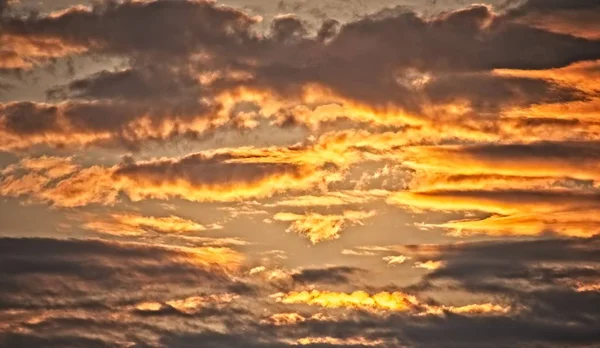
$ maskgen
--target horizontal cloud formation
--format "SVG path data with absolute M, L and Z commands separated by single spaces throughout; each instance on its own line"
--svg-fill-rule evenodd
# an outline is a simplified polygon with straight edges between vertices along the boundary
M 594 347 L 599 345 L 600 111 L 600 4 L 594 0 L 543 0 L 463 2 L 375 1 L 362 4 L 336 1 L 282 1 L 277 4 L 239 0 L 20 1 L 0 0 L 0 280 L 0 346 L 13 347 L 334 347 Z

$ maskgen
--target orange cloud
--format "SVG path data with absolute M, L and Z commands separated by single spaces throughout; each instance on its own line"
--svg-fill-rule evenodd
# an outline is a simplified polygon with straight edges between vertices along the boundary
M 383 260 L 390 265 L 396 265 L 403 264 L 409 257 L 402 255 L 398 255 L 396 256 L 389 256 L 383 257 Z
M 214 307 L 212 306 L 222 307 L 230 303 L 239 297 L 239 296 L 232 294 L 226 294 L 202 296 L 194 296 L 176 300 L 170 300 L 163 303 L 150 301 L 151 302 L 142 302 L 135 305 L 135 309 L 140 310 L 138 311 L 152 312 L 160 311 L 166 307 L 171 307 L 181 312 L 188 314 L 194 314 L 209 306 Z
M 446 264 L 442 261 L 438 261 L 428 260 L 430 261 L 420 262 L 416 262 L 414 266 L 415 268 L 419 268 L 429 270 L 435 270 L 443 267 Z
M 165 217 L 152 217 L 126 213 L 122 214 L 119 213 L 110 215 L 110 219 L 86 222 L 82 227 L 104 233 L 118 235 L 132 235 L 130 236 L 142 235 L 150 231 L 162 233 L 181 233 L 198 232 L 213 229 L 220 229 L 222 226 L 215 224 L 207 226 L 197 223 L 191 220 L 172 215 Z
M 307 319 L 303 316 L 297 313 L 278 313 L 270 316 L 269 318 L 262 321 L 263 323 L 276 326 L 281 326 L 292 325 L 306 321 Z
M 363 337 L 357 336 L 359 337 L 344 338 L 344 339 L 326 336 L 324 337 L 307 337 L 299 339 L 294 343 L 297 345 L 324 345 L 347 346 L 378 346 L 384 344 L 384 341 L 380 339 L 374 340 Z
M 499 216 L 495 215 L 481 220 L 468 219 L 464 220 L 452 221 L 446 223 L 429 225 L 427 226 L 439 227 L 450 230 L 452 235 L 459 236 L 466 236 L 474 234 L 484 234 L 502 236 L 510 235 L 519 236 L 535 236 L 548 231 L 552 231 L 561 235 L 571 237 L 589 238 L 597 235 L 600 228 L 600 217 L 597 216 L 595 208 L 591 210 L 558 211 L 547 214 L 516 214 L 505 216 Z
M 439 227 L 450 230 L 453 235 L 461 236 L 472 234 L 507 235 L 538 235 L 550 231 L 563 235 L 573 237 L 590 237 L 596 235 L 600 221 L 594 212 L 599 208 L 598 194 L 566 190 L 556 190 L 521 191 L 517 190 L 489 191 L 446 191 L 400 192 L 388 199 L 389 203 L 406 207 L 410 209 L 419 209 L 449 211 L 479 211 L 493 215 L 485 218 L 472 218 L 439 224 L 424 224 L 425 227 Z
M 285 304 L 303 304 L 328 308 L 340 308 L 360 310 L 376 313 L 385 312 L 410 312 L 420 315 L 442 315 L 447 312 L 464 315 L 491 315 L 506 314 L 511 310 L 511 306 L 503 306 L 491 303 L 477 304 L 470 304 L 462 306 L 431 305 L 420 302 L 415 296 L 406 294 L 401 292 L 382 292 L 371 295 L 363 291 L 358 291 L 351 293 L 345 293 L 326 291 L 313 290 L 309 291 L 282 293 L 278 293 L 271 296 L 278 302 Z
M 474 175 L 490 175 L 511 177 L 551 177 L 560 178 L 569 177 L 584 180 L 595 180 L 600 178 L 600 159 L 593 154 L 597 146 L 593 143 L 563 142 L 565 143 L 539 143 L 520 145 L 489 145 L 413 147 L 406 150 L 404 164 L 412 168 L 451 174 Z
M 246 259 L 245 255 L 233 249 L 225 247 L 180 247 L 175 250 L 182 252 L 186 256 L 181 260 L 193 264 L 208 268 L 213 268 L 216 266 L 228 272 L 238 272 L 242 266 Z
M 577 286 L 576 291 L 581 292 L 600 292 L 600 283 L 596 283 L 584 284 L 582 283 Z
M 13 151 L 25 149 L 38 145 L 44 145 L 52 147 L 82 147 L 92 145 L 106 145 L 139 146 L 141 142 L 148 141 L 166 140 L 178 135 L 200 134 L 226 123 L 228 119 L 219 119 L 215 114 L 208 115 L 206 110 L 191 111 L 186 115 L 181 115 L 167 107 L 157 107 L 154 111 L 147 105 L 134 102 L 120 102 L 84 101 L 72 102 L 68 101 L 54 104 L 44 103 L 16 102 L 0 104 L 0 150 Z M 106 113 L 119 114 L 119 118 L 94 118 L 89 116 Z
M 220 305 L 227 304 L 233 301 L 239 297 L 238 295 L 230 294 L 222 294 L 220 295 L 200 296 L 196 296 L 190 297 L 180 300 L 171 300 L 166 302 L 166 304 L 172 307 L 177 309 L 182 312 L 192 314 L 197 312 L 204 307 L 208 305 Z
M 374 312 L 381 311 L 409 311 L 419 304 L 416 297 L 399 292 L 390 293 L 384 292 L 371 295 L 363 291 L 357 291 L 349 294 L 336 292 L 313 290 L 312 291 L 290 292 L 286 294 L 280 293 L 271 296 L 278 302 L 285 304 L 304 304 L 329 308 L 346 308 L 362 310 Z
M 346 225 L 351 225 L 362 224 L 362 220 L 375 216 L 375 211 L 366 212 L 360 211 L 345 211 L 339 215 L 324 215 L 310 212 L 302 215 L 291 213 L 277 213 L 273 218 L 277 221 L 283 221 L 292 222 L 292 224 L 287 230 L 287 232 L 294 232 L 308 237 L 313 244 L 316 244 L 325 241 L 337 239 L 340 237 L 340 233 Z
M 53 58 L 59 58 L 71 55 L 80 54 L 86 52 L 87 48 L 82 45 L 71 44 L 61 41 L 60 39 L 48 37 L 21 36 L 6 34 L 0 34 L 0 47 L 2 47 L 0 54 L 0 68 L 7 69 L 30 69 L 37 65 L 42 64 Z

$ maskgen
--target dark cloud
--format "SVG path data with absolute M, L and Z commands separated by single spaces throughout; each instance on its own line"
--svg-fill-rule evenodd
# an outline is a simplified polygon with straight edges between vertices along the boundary
M 524 306 L 523 314 L 535 318 L 550 318 L 554 321 L 575 322 L 583 327 L 600 318 L 600 293 L 596 290 L 586 290 L 584 286 L 598 284 L 600 277 L 600 238 L 589 239 L 551 239 L 528 241 L 502 242 L 502 241 L 433 246 L 408 246 L 407 251 L 423 261 L 433 258 L 444 262 L 444 266 L 427 274 L 423 282 L 412 289 L 447 288 L 459 289 L 474 293 L 487 294 L 509 299 L 515 307 Z
M 278 16 L 263 24 L 245 12 L 210 1 L 107 1 L 54 13 L 24 15 L 8 10 L 9 1 L 0 0 L 0 71 L 37 71 L 55 61 L 84 57 L 114 62 L 122 69 L 77 72 L 77 77 L 47 90 L 48 102 L 12 101 L 0 105 L 0 150 L 11 151 L 41 145 L 61 146 L 116 145 L 135 150 L 146 141 L 166 142 L 176 137 L 196 138 L 220 127 L 251 128 L 264 117 L 266 123 L 295 109 L 313 110 L 322 100 L 306 105 L 300 97 L 310 85 L 317 96 L 348 104 L 343 113 L 367 114 L 364 123 L 404 111 L 423 122 L 397 133 L 356 133 L 357 145 L 347 157 L 337 158 L 354 138 L 350 132 L 304 145 L 215 149 L 177 158 L 137 161 L 130 157 L 113 166 L 93 166 L 85 156 L 86 168 L 74 166 L 69 158 L 52 176 L 42 158 L 7 169 L 1 178 L 6 197 L 26 197 L 74 209 L 91 203 L 136 205 L 139 200 L 180 198 L 197 202 L 228 202 L 269 197 L 283 192 L 325 189 L 355 163 L 385 157 L 424 168 L 442 188 L 395 192 L 398 204 L 452 211 L 480 210 L 486 217 L 423 227 L 448 229 L 497 223 L 531 229 L 495 230 L 498 236 L 516 231 L 539 239 L 401 247 L 404 263 L 378 273 L 351 266 L 327 266 L 289 270 L 284 268 L 250 274 L 240 253 L 230 248 L 207 246 L 188 248 L 142 243 L 77 240 L 0 238 L 0 347 L 289 347 L 302 337 L 338 337 L 337 344 L 315 343 L 311 346 L 343 347 L 355 336 L 382 341 L 382 347 L 531 347 L 598 346 L 600 313 L 600 239 L 558 239 L 549 233 L 584 236 L 597 234 L 597 221 L 591 218 L 600 208 L 598 161 L 600 157 L 593 104 L 599 97 L 590 75 L 597 66 L 587 63 L 541 75 L 536 72 L 600 58 L 599 1 L 528 0 L 496 12 L 489 6 L 475 5 L 426 17 L 405 8 L 392 8 L 341 23 L 328 18 L 313 26 L 293 14 Z M 387 298 L 375 276 L 406 271 L 423 278 L 406 288 L 387 282 L 384 290 L 405 291 L 419 299 L 419 312 L 392 306 L 316 306 L 284 301 L 277 292 L 297 291 L 300 297 L 313 295 L 303 290 L 320 290 L 327 296 L 353 296 L 372 302 Z M 459 146 L 401 148 L 382 144 L 406 133 L 409 143 L 429 143 L 413 133 L 437 139 L 439 132 Z M 449 310 L 470 303 L 486 303 L 512 307 L 486 312 Z M 244 100 L 244 93 L 268 100 L 290 98 L 263 116 L 261 101 Z M 543 119 L 544 105 L 576 113 Z M 409 263 L 439 261 L 439 269 L 411 269 Z M 374 151 L 364 154 L 365 136 L 374 138 Z M 468 186 L 485 180 L 501 182 L 494 187 Z M 370 186 L 369 172 L 351 185 Z M 467 143 L 459 130 L 476 137 L 477 144 Z M 250 114 L 249 127 L 235 116 Z M 270 320 L 279 313 L 290 322 Z M 397 171 L 388 165 L 380 173 Z M 425 313 L 426 308 L 438 309 L 439 313 Z M 496 69 L 525 69 L 521 73 Z
M 206 187 L 231 185 L 259 183 L 270 177 L 286 174 L 300 178 L 303 170 L 301 166 L 285 163 L 261 163 L 260 161 L 243 163 L 243 162 L 236 163 L 234 159 L 242 159 L 243 157 L 225 153 L 212 156 L 199 153 L 176 160 L 171 160 L 148 162 L 141 162 L 122 166 L 114 173 L 118 177 L 125 177 L 135 180 L 152 182 L 156 184 L 183 181 L 187 182 L 192 186 Z
M 0 16 L 2 16 L 7 8 L 8 8 L 9 2 L 9 0 L 0 0 Z
M 439 316 L 413 316 L 406 313 L 353 313 L 321 319 L 311 318 L 287 325 L 275 326 L 259 321 L 265 306 L 258 312 L 236 304 L 223 308 L 208 304 L 192 313 L 181 310 L 178 304 L 162 301 L 160 283 L 169 282 L 171 296 L 181 290 L 207 286 L 208 279 L 203 276 L 196 278 L 193 269 L 173 260 L 180 252 L 159 247 L 128 243 L 120 244 L 91 241 L 37 239 L 2 239 L 0 244 L 3 278 L 3 293 L 19 274 L 29 278 L 44 274 L 44 284 L 47 289 L 53 275 L 63 274 L 62 281 L 78 284 L 82 293 L 68 292 L 69 287 L 63 287 L 61 296 L 67 295 L 94 298 L 99 295 L 88 285 L 82 288 L 82 278 L 108 284 L 102 291 L 111 292 L 104 300 L 104 306 L 87 307 L 83 306 L 53 307 L 48 302 L 43 306 L 18 307 L 10 320 L 20 331 L 9 330 L 0 335 L 0 346 L 17 347 L 33 345 L 50 346 L 95 347 L 132 345 L 138 347 L 194 347 L 200 342 L 207 347 L 289 347 L 295 340 L 306 337 L 335 337 L 340 343 L 311 345 L 317 347 L 348 347 L 343 341 L 360 335 L 366 339 L 381 340 L 383 348 L 401 345 L 420 347 L 436 347 L 442 339 L 446 347 L 483 347 L 514 346 L 528 347 L 593 346 L 600 338 L 596 330 L 598 293 L 570 291 L 566 281 L 598 279 L 597 267 L 600 263 L 597 239 L 554 239 L 530 241 L 491 242 L 437 245 L 406 246 L 404 251 L 416 260 L 426 260 L 434 254 L 447 264 L 425 276 L 426 281 L 413 289 L 430 290 L 434 287 L 451 286 L 456 290 L 497 296 L 498 300 L 509 301 L 515 311 L 507 315 L 466 316 L 449 313 Z M 331 284 L 326 277 L 335 278 L 338 274 L 340 281 L 364 271 L 348 267 L 330 267 L 321 269 L 304 269 L 295 280 Z M 22 299 L 41 301 L 33 283 L 28 287 L 19 288 Z M 143 310 L 130 307 L 143 300 L 159 301 L 161 309 Z M 115 272 L 137 286 L 136 294 L 125 291 L 123 280 L 115 281 Z M 225 328 L 217 333 L 199 323 L 214 323 Z M 149 280 L 139 277 L 140 272 L 151 272 L 153 287 L 146 287 Z M 511 287 L 503 292 L 493 292 L 494 281 L 497 286 Z M 94 264 L 113 269 L 108 272 L 92 268 Z M 452 280 L 449 286 L 438 283 L 445 280 Z M 196 279 L 187 285 L 185 278 Z M 121 315 L 122 311 L 133 315 Z
M 37 35 L 58 37 L 69 43 L 78 44 L 103 53 L 109 52 L 128 55 L 143 53 L 164 56 L 188 54 L 202 49 L 237 44 L 247 38 L 249 28 L 256 21 L 240 11 L 227 7 L 217 6 L 213 3 L 200 1 L 177 1 L 127 2 L 120 3 L 109 1 L 95 6 L 91 12 L 86 9 L 74 8 L 57 17 L 31 17 L 26 19 L 8 18 L 4 20 L 4 31 L 14 35 Z M 153 26 L 139 25 L 142 23 L 153 23 Z
M 298 18 L 294 16 L 290 15 L 276 17 L 271 23 L 271 36 L 275 41 L 283 43 L 293 41 L 304 38 L 308 33 L 307 29 L 304 23 Z
M 113 94 L 114 99 L 71 100 L 57 104 L 50 104 L 26 102 L 17 102 L 0 105 L 0 131 L 5 139 L 0 145 L 1 148 L 10 150 L 27 148 L 36 145 L 46 145 L 52 147 L 92 145 L 110 147 L 124 147 L 135 151 L 145 144 L 152 141 L 163 142 L 176 137 L 193 139 L 200 137 L 209 129 L 214 127 L 211 122 L 218 116 L 211 111 L 217 111 L 214 107 L 197 99 L 186 98 L 181 94 L 174 98 L 151 96 L 155 91 L 141 90 L 137 92 L 130 88 L 130 98 L 124 101 L 125 93 L 120 96 Z M 105 93 L 108 98 L 110 88 L 102 92 L 100 85 L 85 92 L 87 95 Z M 115 91 L 121 90 L 115 85 Z M 137 94 L 138 100 L 132 94 Z
M 337 267 L 318 268 L 308 269 L 303 269 L 297 273 L 293 274 L 292 276 L 293 282 L 302 283 L 339 284 L 355 283 L 351 279 L 360 277 L 361 274 L 366 274 L 365 270 L 358 268 L 343 266 L 339 266 Z
M 594 0 L 581 0 L 577 1 L 559 0 L 527 0 L 520 5 L 508 11 L 506 17 L 525 23 L 549 30 L 573 35 L 591 39 L 600 39 L 600 26 L 597 19 L 600 15 L 600 4 Z
M 550 160 L 561 160 L 573 163 L 583 163 L 587 161 L 600 160 L 600 142 L 539 142 L 530 144 L 511 144 L 503 145 L 497 144 L 481 145 L 462 148 L 465 152 L 474 156 L 498 160 L 507 160 L 534 161 L 538 159 Z M 534 120 L 529 122 L 536 122 Z
M 0 344 L 4 347 L 18 348 L 39 347 L 59 348 L 70 347 L 78 347 L 105 348 L 114 347 L 111 342 L 107 342 L 100 339 L 89 338 L 81 337 L 76 335 L 70 336 L 65 336 L 59 335 L 51 337 L 42 337 L 35 335 L 19 333 L 5 333 L 0 335 Z
M 17 102 L 8 104 L 0 105 L 0 128 L 4 128 L 6 132 L 22 135 L 43 134 L 49 131 L 56 130 L 60 128 L 57 122 L 58 116 L 56 107 L 27 102 Z
M 536 79 L 501 77 L 485 73 L 478 74 L 455 74 L 441 75 L 435 78 L 424 87 L 424 92 L 433 104 L 449 104 L 468 100 L 476 110 L 489 111 L 495 111 L 502 107 L 520 107 L 536 104 L 554 102 L 565 102 L 583 100 L 587 97 L 584 93 L 572 88 L 558 86 L 548 81 Z
M 445 347 L 459 348 L 468 347 L 502 347 L 506 346 L 527 347 L 549 347 L 580 346 L 584 347 L 597 344 L 600 337 L 592 325 L 571 324 L 572 326 L 536 320 L 526 316 L 506 317 L 468 317 L 449 314 L 444 317 L 434 317 L 410 318 L 400 315 L 392 315 L 386 318 L 365 316 L 351 321 L 339 321 L 334 323 L 318 322 L 305 324 L 307 331 L 313 331 L 326 332 L 335 336 L 348 337 L 354 332 L 362 332 L 366 337 L 382 338 L 388 342 L 384 347 L 394 347 L 400 345 L 405 345 L 413 347 L 439 347 L 441 341 Z
M 177 97 L 179 103 L 185 97 L 197 99 L 202 96 L 198 83 L 187 74 L 179 73 L 175 71 L 168 71 L 159 67 L 147 66 L 134 69 L 128 69 L 114 72 L 104 71 L 69 83 L 66 89 L 57 89 L 50 92 L 50 96 L 65 93 L 67 98 L 77 98 L 94 100 L 99 99 L 146 101 L 158 102 L 172 100 Z
M 571 87 L 559 86 L 545 80 L 492 75 L 490 71 L 497 68 L 544 69 L 566 66 L 570 63 L 600 58 L 600 42 L 557 33 L 515 22 L 513 16 L 496 14 L 487 6 L 478 5 L 428 18 L 402 8 L 388 9 L 341 25 L 333 20 L 325 20 L 315 35 L 302 20 L 292 15 L 280 16 L 271 21 L 268 33 L 260 33 L 255 25 L 257 20 L 241 11 L 209 2 L 173 1 L 108 3 L 95 5 L 92 9 L 73 8 L 54 16 L 7 17 L 2 20 L 2 32 L 21 41 L 12 48 L 19 55 L 19 45 L 50 46 L 55 53 L 35 57 L 34 61 L 69 54 L 61 51 L 61 44 L 80 54 L 81 46 L 91 55 L 118 57 L 127 61 L 131 67 L 120 71 L 105 71 L 88 76 L 50 90 L 48 95 L 55 101 L 67 101 L 74 109 L 67 118 L 80 131 L 109 131 L 133 149 L 145 141 L 169 139 L 173 136 L 190 135 L 196 137 L 214 128 L 190 130 L 189 124 L 199 118 L 209 119 L 222 107 L 216 99 L 220 92 L 238 87 L 260 88 L 276 95 L 297 96 L 307 84 L 318 84 L 344 97 L 375 107 L 396 106 L 419 115 L 431 106 L 466 101 L 477 112 L 495 112 L 503 107 L 526 106 L 549 102 L 584 100 L 590 96 Z M 136 136 L 134 121 L 150 116 L 155 131 L 165 128 L 174 129 L 171 135 Z M 213 81 L 201 83 L 198 75 L 213 74 Z M 95 105 L 77 105 L 74 99 L 94 101 Z M 247 74 L 244 78 L 231 78 L 231 72 Z M 24 118 L 38 118 L 31 109 Z M 526 13 L 533 4 L 518 7 Z M 164 126 L 164 119 L 179 126 Z M 12 128 L 7 128 L 8 135 L 18 135 Z M 154 23 L 149 28 L 137 23 Z
M 174 283 L 183 288 L 193 287 L 199 283 L 204 283 L 207 288 L 233 285 L 224 271 L 217 265 L 210 267 L 210 257 L 203 262 L 195 263 L 192 252 L 146 245 L 112 243 L 97 241 L 62 240 L 46 239 L 12 239 L 2 238 L 0 242 L 1 258 L 0 256 L 1 273 L 4 280 L 0 286 L 3 295 L 0 305 L 3 309 L 36 308 L 65 308 L 92 307 L 105 308 L 115 305 L 121 301 L 144 300 L 144 295 L 153 296 L 159 295 L 155 291 L 168 291 Z M 110 293 L 121 294 L 122 297 L 111 297 Z M 127 293 L 135 289 L 141 293 Z M 46 285 L 41 288 L 37 286 L 40 282 Z M 146 294 L 142 293 L 143 288 L 147 290 Z

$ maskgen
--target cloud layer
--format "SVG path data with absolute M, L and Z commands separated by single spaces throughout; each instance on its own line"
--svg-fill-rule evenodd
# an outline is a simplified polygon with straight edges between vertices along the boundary
M 0 347 L 195 347 L 288 347 L 292 346 L 337 347 L 446 347 L 596 347 L 599 343 L 600 143 L 600 7 L 595 0 L 546 0 L 463 2 L 374 1 L 367 6 L 329 1 L 243 4 L 237 0 L 62 1 L 55 3 L 0 0 L 0 222 Z

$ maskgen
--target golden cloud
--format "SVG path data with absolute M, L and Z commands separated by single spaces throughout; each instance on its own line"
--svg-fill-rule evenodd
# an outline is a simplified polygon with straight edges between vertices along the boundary
M 309 212 L 303 215 L 291 213 L 278 213 L 272 218 L 277 221 L 292 222 L 291 226 L 287 230 L 287 232 L 294 232 L 308 237 L 313 244 L 331 240 L 338 239 L 342 230 L 349 225 L 361 225 L 362 221 L 375 215 L 375 211 L 345 211 L 341 214 L 335 215 L 322 215 L 317 213 Z
M 114 235 L 127 235 L 131 236 L 142 235 L 148 232 L 171 233 L 183 233 L 198 232 L 213 229 L 221 229 L 222 225 L 214 224 L 206 226 L 198 223 L 191 220 L 172 215 L 164 217 L 143 216 L 138 214 L 124 213 L 110 214 L 108 219 L 86 222 L 83 227 L 91 230 Z
M 327 291 L 312 290 L 308 291 L 282 293 L 278 293 L 270 296 L 278 302 L 285 304 L 303 304 L 328 308 L 340 308 L 366 311 L 375 313 L 388 312 L 410 312 L 419 315 L 442 315 L 447 312 L 464 315 L 491 315 L 506 314 L 511 310 L 511 306 L 503 306 L 496 304 L 489 303 L 477 304 L 470 304 L 461 306 L 431 305 L 420 302 L 415 296 L 400 292 L 382 292 L 371 295 L 363 291 L 356 291 L 352 293 L 346 293 Z

